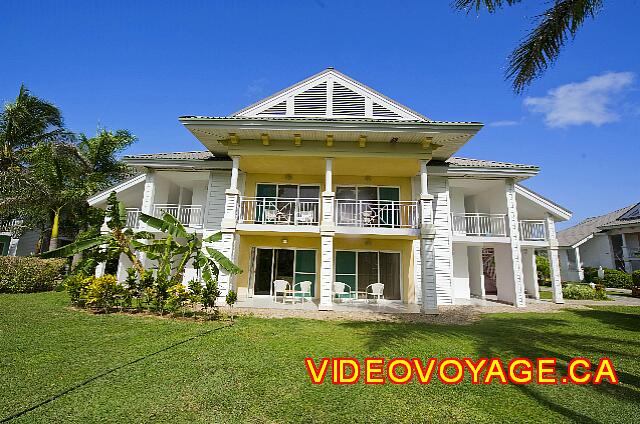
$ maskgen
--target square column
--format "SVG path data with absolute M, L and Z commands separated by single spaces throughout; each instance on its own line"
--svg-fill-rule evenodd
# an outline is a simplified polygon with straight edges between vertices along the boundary
M 225 203 L 224 214 L 221 225 L 222 239 L 213 246 L 234 262 L 237 255 L 235 251 L 236 244 L 236 230 L 240 193 L 238 189 L 239 161 L 239 156 L 233 156 L 231 173 L 230 186 L 225 192 Z M 218 278 L 218 288 L 220 291 L 220 299 L 224 299 L 232 287 L 232 275 L 220 267 L 220 272 Z M 211 231 L 203 231 L 203 239 L 215 233 Z
M 515 307 L 522 307 L 526 306 L 522 260 L 522 254 L 520 244 L 520 239 L 515 187 L 515 183 L 513 179 L 508 179 L 505 184 L 505 189 L 507 209 L 507 218 L 508 222 L 511 256 L 511 271 L 513 278 L 513 292 L 514 290 L 513 303 Z
M 334 259 L 333 248 L 334 243 L 335 227 L 334 212 L 335 194 L 332 190 L 332 158 L 325 158 L 325 188 L 322 194 L 322 211 L 320 223 L 321 241 L 320 287 L 320 297 L 319 310 L 333 310 Z
M 579 282 L 580 281 L 584 280 L 584 271 L 583 271 L 581 259 L 579 247 L 575 247 L 577 248 L 574 248 L 574 253 L 576 264 L 576 268 L 578 275 Z
M 20 239 L 18 238 L 13 238 L 16 236 L 13 236 L 10 240 L 7 256 L 15 256 L 17 255 L 17 251 L 18 245 Z
M 558 248 L 558 244 L 556 236 L 555 223 L 552 217 L 548 215 L 545 220 L 546 229 L 549 240 L 549 246 L 547 251 L 550 269 L 550 274 L 552 282 L 552 287 L 553 301 L 560 304 L 564 303 L 562 291 L 560 267 L 560 261 Z
M 539 299 L 539 288 L 538 283 L 535 250 L 534 248 L 522 248 L 522 259 L 524 283 L 525 288 L 528 293 L 530 298 Z
M 484 284 L 484 278 L 483 265 L 482 250 L 482 246 L 468 246 L 467 248 L 470 292 L 471 296 L 475 296 L 481 299 L 485 299 L 486 296 Z
M 421 313 L 438 314 L 438 306 L 436 286 L 435 259 L 435 238 L 436 234 L 433 222 L 433 196 L 429 194 L 428 189 L 427 160 L 420 160 L 421 191 L 420 198 L 420 245 L 421 267 L 421 297 L 422 301 L 421 308 Z

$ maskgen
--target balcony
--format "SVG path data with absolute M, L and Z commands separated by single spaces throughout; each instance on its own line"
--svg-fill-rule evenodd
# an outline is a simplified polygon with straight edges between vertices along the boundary
M 454 213 L 452 216 L 452 227 L 453 235 L 458 236 L 493 237 L 503 237 L 507 236 L 506 214 L 465 213 Z
M 520 239 L 524 241 L 543 241 L 547 240 L 545 224 L 545 220 L 520 220 L 519 223 Z
M 22 219 L 14 219 L 12 220 L 0 220 L 0 233 L 4 233 L 19 234 L 24 228 Z
M 418 203 L 414 201 L 367 200 L 339 199 L 335 201 L 335 221 L 337 226 L 344 226 L 366 228 L 383 228 L 418 229 L 420 224 L 418 210 Z
M 187 227 L 194 228 L 202 228 L 203 218 L 203 207 L 199 205 L 160 204 L 153 204 L 152 217 L 161 218 L 166 213 L 174 217 L 182 224 Z M 125 226 L 129 228 L 140 228 L 140 216 L 141 210 L 138 208 L 126 208 L 126 221 Z
M 311 226 L 317 226 L 319 223 L 320 209 L 320 203 L 318 198 L 290 198 L 268 197 L 242 197 L 240 200 L 240 206 L 238 212 L 238 223 L 245 224 L 290 225 Z

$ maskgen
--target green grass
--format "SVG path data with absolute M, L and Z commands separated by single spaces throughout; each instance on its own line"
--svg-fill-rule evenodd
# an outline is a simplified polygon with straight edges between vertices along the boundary
M 552 300 L 553 296 L 553 293 L 549 290 L 540 290 L 539 293 L 540 299 L 543 300 Z
M 15 423 L 32 422 L 336 422 L 640 422 L 640 308 L 604 307 L 545 314 L 525 313 L 491 315 L 472 325 L 459 326 L 242 318 L 232 327 L 214 331 L 150 356 L 176 343 L 219 327 L 221 323 L 204 323 L 119 314 L 95 315 L 70 309 L 64 293 L 0 295 L 0 420 L 104 372 L 143 357 L 141 360 L 96 379 L 16 419 Z M 307 355 L 315 358 L 340 356 L 369 357 L 466 357 L 499 356 L 506 360 L 515 357 L 557 357 L 562 364 L 573 356 L 585 356 L 593 360 L 603 356 L 611 357 L 622 383 L 618 385 L 555 386 L 473 385 L 467 382 L 451 387 L 434 381 L 431 385 L 335 386 L 311 386 L 302 361 Z

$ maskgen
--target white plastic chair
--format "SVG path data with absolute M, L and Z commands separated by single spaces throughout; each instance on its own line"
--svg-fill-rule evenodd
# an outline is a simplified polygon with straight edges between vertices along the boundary
M 282 293 L 283 297 L 283 304 L 284 302 L 284 296 L 286 295 L 285 290 L 287 290 L 289 286 L 289 282 L 285 280 L 283 280 L 277 279 L 279 280 L 274 280 L 272 283 L 272 297 L 274 302 L 278 301 L 277 300 L 277 295 L 278 293 Z
M 338 299 L 345 299 L 352 300 L 353 298 L 351 288 L 348 284 L 336 281 L 335 283 L 334 281 L 334 296 Z
M 382 283 L 374 283 L 369 285 L 368 285 L 365 290 L 367 294 L 367 299 L 369 299 L 369 296 L 373 296 L 376 300 L 376 302 L 380 300 L 380 299 L 384 299 L 384 284 Z
M 296 219 L 298 224 L 310 224 L 314 222 L 314 211 L 309 210 L 307 211 L 298 211 L 297 214 Z
M 311 281 L 301 281 L 301 282 L 294 284 L 293 288 L 294 290 L 294 295 L 301 294 L 302 298 L 303 302 L 307 297 L 312 297 L 311 289 L 312 283 Z M 295 288 L 298 287 L 298 289 Z

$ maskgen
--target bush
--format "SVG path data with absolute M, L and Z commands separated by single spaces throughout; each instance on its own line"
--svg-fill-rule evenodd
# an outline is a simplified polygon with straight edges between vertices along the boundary
M 625 288 L 630 289 L 632 286 L 632 276 L 623 271 L 607 268 L 603 268 L 604 272 L 604 277 L 601 281 L 597 274 L 598 269 L 593 267 L 583 267 L 584 277 L 583 281 L 586 283 L 591 283 L 602 284 L 606 287 L 615 288 Z
M 90 277 L 87 279 L 89 284 L 81 295 L 87 305 L 91 307 L 109 309 L 114 306 L 121 305 L 127 294 L 127 290 L 123 286 L 119 284 L 116 277 L 112 275 L 105 275 L 101 277 Z
M 565 299 L 582 300 L 603 300 L 607 299 L 605 289 L 604 291 L 604 286 L 596 286 L 595 289 L 590 286 L 586 284 L 567 284 L 563 289 L 563 296 Z
M 546 286 L 551 286 L 550 267 L 548 259 L 544 256 L 536 255 L 535 259 L 536 263 L 537 272 L 539 285 Z
M 640 287 L 640 270 L 637 270 L 632 273 L 632 285 L 636 287 Z
M 632 279 L 631 275 L 627 274 L 626 272 L 607 268 L 608 269 L 604 269 L 605 272 L 603 281 L 602 282 L 606 287 L 617 288 L 623 288 L 630 289 L 632 286 Z
M 84 306 L 85 302 L 85 298 L 86 292 L 88 288 L 92 281 L 92 277 L 88 277 L 81 273 L 69 275 L 64 281 L 64 286 L 70 297 L 72 303 L 77 305 Z
M 29 293 L 53 290 L 61 283 L 66 263 L 66 259 L 43 259 L 35 257 L 22 257 L 0 256 L 0 293 Z

